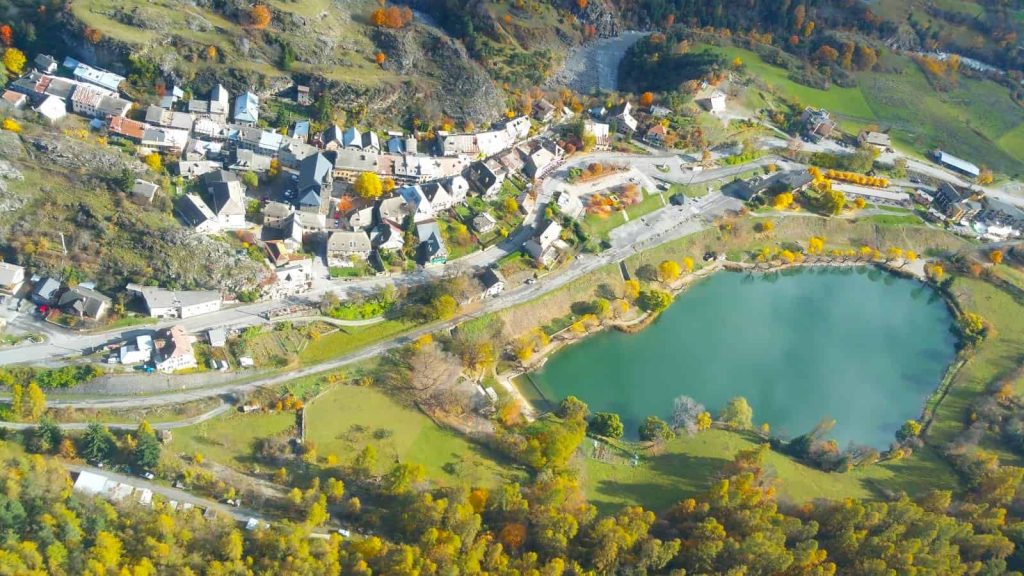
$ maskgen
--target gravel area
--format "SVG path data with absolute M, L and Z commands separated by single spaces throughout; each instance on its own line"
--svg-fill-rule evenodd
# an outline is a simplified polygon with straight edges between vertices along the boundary
M 577 92 L 586 93 L 602 90 L 618 90 L 618 67 L 627 49 L 648 33 L 644 32 L 630 31 L 615 37 L 599 39 L 584 45 L 571 49 L 561 69 L 554 73 L 547 82 L 548 87 L 566 86 Z

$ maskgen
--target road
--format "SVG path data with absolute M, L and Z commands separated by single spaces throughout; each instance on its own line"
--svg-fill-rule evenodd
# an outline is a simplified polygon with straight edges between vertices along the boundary
M 240 395 L 259 388 L 281 384 L 300 378 L 325 373 L 371 358 L 408 343 L 423 335 L 451 328 L 466 320 L 531 301 L 604 266 L 615 263 L 647 248 L 695 233 L 705 228 L 718 216 L 742 206 L 741 201 L 712 193 L 682 207 L 671 206 L 625 224 L 612 231 L 610 248 L 598 255 L 582 254 L 561 271 L 550 275 L 531 285 L 525 284 L 512 288 L 485 302 L 481 309 L 471 314 L 459 315 L 452 319 L 422 326 L 400 336 L 376 343 L 357 351 L 329 361 L 280 374 L 241 383 L 232 383 L 155 395 L 92 399 L 60 400 L 54 397 L 48 404 L 52 406 L 73 406 L 77 408 L 108 409 L 126 409 L 180 403 L 229 394 Z

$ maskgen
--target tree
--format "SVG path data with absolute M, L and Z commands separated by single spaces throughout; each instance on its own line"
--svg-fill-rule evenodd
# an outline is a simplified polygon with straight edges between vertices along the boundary
M 976 180 L 978 185 L 987 185 L 993 183 L 994 177 L 992 171 L 986 167 L 982 167 Z
M 854 200 L 854 204 L 857 209 L 862 209 L 866 206 L 866 202 L 863 197 L 858 197 Z
M 63 433 L 57 424 L 50 418 L 43 416 L 39 421 L 33 436 L 34 450 L 41 453 L 49 453 L 59 446 L 63 438 Z
M 681 274 L 681 268 L 679 264 L 671 260 L 663 260 L 658 266 L 658 271 L 659 279 L 663 282 L 669 282 L 678 279 Z
M 792 193 L 787 192 L 783 192 L 775 196 L 772 201 L 772 206 L 777 209 L 785 209 L 792 205 L 794 198 Z
M 15 120 L 11 118 L 5 118 L 0 126 L 3 130 L 12 132 L 16 133 L 20 133 L 22 129 L 21 125 Z
M 362 172 L 356 179 L 353 185 L 355 192 L 365 199 L 375 199 L 381 196 L 383 192 L 383 188 L 381 180 L 376 173 L 368 172 Z
M 431 306 L 435 318 L 441 320 L 448 319 L 455 315 L 459 306 L 456 301 L 451 295 L 443 294 L 432 301 Z
M 555 415 L 567 420 L 585 420 L 589 413 L 589 409 L 586 403 L 573 396 L 568 396 L 560 402 Z
M 705 413 L 705 407 L 701 404 L 692 398 L 684 395 L 674 399 L 673 403 L 672 422 L 673 428 L 685 430 L 688 434 L 693 435 L 698 431 L 698 419 L 701 413 Z
M 904 442 L 910 439 L 917 438 L 920 434 L 922 430 L 922 425 L 915 420 L 907 420 L 896 433 L 897 441 Z
M 240 178 L 242 182 L 246 187 L 250 189 L 254 189 L 258 187 L 259 183 L 258 177 L 253 171 L 247 171 L 243 172 Z
M 378 52 L 375 57 L 375 63 L 380 66 L 382 66 L 385 62 L 387 58 L 385 54 L 382 52 Z
M 3 62 L 4 66 L 11 74 L 18 75 L 22 73 L 25 64 L 27 60 L 23 52 L 16 48 L 10 47 L 4 51 L 3 58 Z
M 73 460 L 77 458 L 77 452 L 73 440 L 65 436 L 61 441 L 59 447 L 59 453 L 62 458 Z
M 705 431 L 710 429 L 713 423 L 712 417 L 709 412 L 705 411 L 698 415 L 697 424 L 697 431 Z
M 321 494 L 317 500 L 309 508 L 306 518 L 306 524 L 311 527 L 316 527 L 321 526 L 330 518 L 327 509 L 327 498 L 325 495 Z
M 144 162 L 152 171 L 157 172 L 162 172 L 162 159 L 159 153 L 153 152 L 144 157 Z
M 159 462 L 161 449 L 161 445 L 153 429 L 145 419 L 140 424 L 136 432 L 137 442 L 135 447 L 131 455 L 135 465 L 144 470 L 152 470 L 156 468 Z
M 649 290 L 641 292 L 637 301 L 637 305 L 643 310 L 656 313 L 661 311 L 668 307 L 672 300 L 672 296 L 665 292 L 658 290 Z
M 729 400 L 726 406 L 720 414 L 719 419 L 726 424 L 735 428 L 742 429 L 748 429 L 752 427 L 752 422 L 753 412 L 747 401 L 744 397 L 738 396 Z
M 816 254 L 821 253 L 824 249 L 825 240 L 823 237 L 815 236 L 810 238 L 808 242 L 808 246 L 807 251 L 810 254 Z
M 262 4 L 256 4 L 250 9 L 249 16 L 251 25 L 256 29 L 261 30 L 267 27 L 271 20 L 271 13 L 268 7 Z
M 925 272 L 927 276 L 937 283 L 942 281 L 945 276 L 945 271 L 943 265 L 940 263 L 932 263 L 925 266 Z
M 904 255 L 904 260 L 907 262 L 912 262 L 917 261 L 918 255 L 915 251 L 911 250 L 905 250 Z
M 24 387 L 19 383 L 10 384 L 11 394 L 11 410 L 15 418 L 22 419 L 25 407 L 24 392 Z
M 603 412 L 598 412 L 591 419 L 588 426 L 590 431 L 597 435 L 615 439 L 623 437 L 624 431 L 624 427 L 618 414 Z
M 639 297 L 640 291 L 640 285 L 639 281 L 634 279 L 635 280 L 628 280 L 624 282 L 623 291 L 623 299 L 630 301 L 635 301 Z
M 115 447 L 115 443 L 113 435 L 105 425 L 93 422 L 89 424 L 82 438 L 82 444 L 81 455 L 91 462 L 102 462 L 108 459 L 111 455 Z
M 685 272 L 689 273 L 693 272 L 695 264 L 694 263 L 694 258 L 687 256 L 682 259 L 682 265 Z
M 8 47 L 12 46 L 13 42 L 13 35 L 12 30 L 10 26 L 5 24 L 0 27 L 0 42 L 3 46 Z
M 648 416 L 639 427 L 639 436 L 641 440 L 648 441 L 665 441 L 674 437 L 675 433 L 665 421 L 655 416 Z
M 997 265 L 1002 263 L 1004 255 L 1002 250 L 992 250 L 989 254 L 989 259 L 992 264 Z
M 28 403 L 28 419 L 31 421 L 36 421 L 44 414 L 46 407 L 46 398 L 44 393 L 37 383 L 33 381 L 29 383 L 26 391 Z
M 648 91 L 643 93 L 640 97 L 639 101 L 641 107 L 649 108 L 653 104 L 654 98 L 653 93 Z

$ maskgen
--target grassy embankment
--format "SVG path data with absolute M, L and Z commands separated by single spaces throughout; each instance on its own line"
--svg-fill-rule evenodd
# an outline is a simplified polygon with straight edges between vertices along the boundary
M 885 130 L 891 129 L 894 142 L 903 150 L 920 155 L 937 147 L 1010 175 L 1024 173 L 1024 110 L 1011 100 L 1008 89 L 991 81 L 959 77 L 957 88 L 950 92 L 936 92 L 916 64 L 908 58 L 895 54 L 886 54 L 880 62 L 881 69 L 894 72 L 856 72 L 858 86 L 853 88 L 832 87 L 828 90 L 820 90 L 799 84 L 789 79 L 787 71 L 764 62 L 756 53 L 739 47 L 709 47 L 729 59 L 740 57 L 751 76 L 757 77 L 780 94 L 806 105 L 825 108 L 837 115 L 844 130 L 854 133 L 868 124 L 874 124 Z M 768 103 L 756 89 L 748 89 L 743 99 L 747 106 L 756 109 Z

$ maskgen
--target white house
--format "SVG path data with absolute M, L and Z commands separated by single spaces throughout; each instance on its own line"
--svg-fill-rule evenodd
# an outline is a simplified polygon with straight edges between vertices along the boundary
M 55 123 L 67 115 L 67 108 L 65 102 L 61 99 L 52 95 L 48 95 L 34 110 L 42 116 L 51 124 Z
M 423 189 L 420 185 L 402 187 L 398 191 L 412 214 L 415 222 L 424 222 L 433 218 L 435 214 L 435 211 L 430 200 Z
M 524 247 L 531 256 L 539 263 L 545 266 L 549 266 L 554 261 L 557 256 L 557 248 L 556 244 L 559 240 L 563 228 L 558 223 L 552 221 L 538 234 L 525 243 Z
M 130 284 L 126 287 L 129 292 L 137 293 L 143 300 L 150 317 L 165 318 L 178 318 L 183 319 L 221 310 L 222 301 L 219 291 L 185 291 L 169 290 L 159 287 Z
M 606 150 L 609 148 L 610 136 L 610 128 L 609 124 L 594 121 L 590 119 L 584 120 L 584 133 L 592 135 L 595 139 L 594 150 Z
M 584 213 L 584 207 L 580 199 L 566 191 L 561 191 L 556 195 L 555 202 L 561 213 L 573 219 L 577 219 Z
M 706 109 L 713 114 L 723 114 L 726 110 L 726 95 L 717 89 L 703 97 L 698 99 L 698 104 Z
M 0 261 L 0 293 L 11 294 L 15 294 L 20 288 L 25 280 L 25 272 L 23 267 L 5 262 Z
M 235 101 L 234 114 L 234 119 L 236 123 L 250 126 L 257 123 L 259 116 L 259 100 L 258 96 L 251 92 L 247 91 L 237 97 Z
M 326 254 L 328 265 L 345 267 L 352 266 L 352 259 L 365 260 L 369 255 L 372 248 L 369 236 L 364 231 L 337 231 L 331 233 L 327 241 Z
M 239 229 L 245 227 L 245 206 L 244 187 L 236 174 L 224 170 L 208 174 L 204 177 L 209 197 L 209 206 L 215 215 L 219 225 L 223 229 Z
M 497 270 L 492 268 L 488 268 L 480 275 L 480 281 L 484 287 L 483 297 L 494 297 L 501 293 L 505 287 L 505 280 L 502 274 Z
M 220 224 L 216 216 L 199 196 L 195 194 L 189 193 L 183 197 L 177 207 L 177 211 L 186 225 L 193 227 L 197 232 L 205 234 L 216 233 L 220 231 Z
M 121 364 L 126 365 L 136 364 L 149 361 L 152 357 L 153 351 L 153 341 L 151 335 L 140 335 L 136 337 L 134 342 L 127 342 L 122 345 L 118 352 L 118 359 Z
M 157 370 L 167 373 L 199 367 L 192 349 L 193 340 L 179 324 L 168 330 L 166 342 L 161 351 L 161 359 L 156 365 Z

